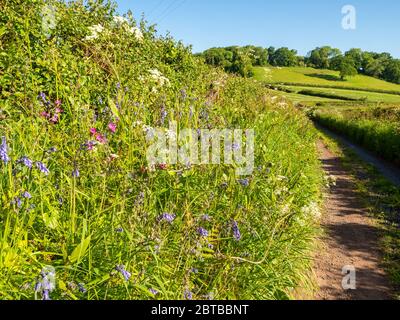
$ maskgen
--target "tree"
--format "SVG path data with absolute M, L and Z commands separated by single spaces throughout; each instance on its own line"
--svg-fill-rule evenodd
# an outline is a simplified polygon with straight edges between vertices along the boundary
M 297 55 L 297 51 L 295 50 L 291 50 L 286 47 L 284 47 L 276 50 L 273 54 L 271 59 L 270 60 L 272 65 L 277 66 L 285 67 L 296 66 L 298 63 Z
M 325 46 L 323 47 L 318 47 L 310 52 L 308 56 L 308 62 L 313 66 L 316 68 L 323 69 L 329 69 L 331 60 L 341 55 L 341 51 L 339 49 L 330 47 L 331 46 Z
M 400 60 L 396 59 L 393 59 L 388 65 L 385 69 L 383 73 L 383 76 L 385 80 L 395 83 L 400 84 Z
M 357 70 L 354 65 L 354 61 L 350 58 L 346 57 L 344 58 L 343 58 L 341 63 L 340 66 L 340 76 L 342 80 L 345 80 L 346 77 L 349 77 L 354 76 L 358 74 Z
M 352 60 L 353 62 L 353 64 L 357 71 L 362 71 L 363 63 L 363 52 L 362 50 L 357 48 L 352 48 L 354 49 L 351 49 L 345 53 L 345 57 Z

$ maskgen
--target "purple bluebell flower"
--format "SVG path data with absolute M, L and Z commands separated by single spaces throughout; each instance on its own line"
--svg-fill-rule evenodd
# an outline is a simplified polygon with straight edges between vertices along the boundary
M 2 139 L 2 142 L 0 146 L 0 158 L 6 165 L 10 160 L 10 159 L 8 155 L 8 149 L 6 139 L 6 137 L 2 136 L 1 141 Z
M 207 214 L 204 214 L 201 218 L 201 220 L 209 222 L 213 219 Z
M 50 301 L 51 299 L 49 294 L 49 290 L 43 290 L 42 295 L 42 300 L 46 301 Z
M 40 273 L 39 278 L 35 285 L 35 292 L 38 293 L 40 292 L 42 296 L 42 300 L 51 300 L 50 297 L 50 292 L 52 292 L 55 288 L 55 272 L 54 268 L 50 267 L 44 267 Z
M 150 288 L 149 291 L 151 294 L 156 295 L 159 293 L 158 291 L 152 288 Z
M 176 215 L 174 214 L 166 213 L 164 213 L 158 218 L 160 222 L 163 221 L 167 221 L 165 222 L 171 223 L 176 219 Z
M 77 178 L 80 176 L 80 173 L 78 169 L 76 167 L 72 172 L 72 177 Z
M 187 300 L 192 300 L 193 298 L 193 294 L 190 290 L 186 289 L 184 291 L 184 299 Z
M 121 227 L 117 228 L 115 231 L 118 233 L 123 233 L 124 231 L 125 230 Z
M 83 283 L 78 283 L 78 287 L 80 292 L 82 293 L 86 293 L 87 291 Z
M 11 201 L 12 206 L 13 205 L 17 205 L 18 208 L 21 208 L 22 204 L 22 202 L 20 198 L 19 197 L 15 197 L 14 200 Z
M 121 84 L 119 82 L 116 84 L 116 88 L 119 90 L 121 88 Z
M 196 268 L 192 268 L 191 270 L 190 268 L 190 273 L 198 274 L 199 272 L 200 271 Z
M 27 199 L 31 199 L 32 198 L 31 194 L 27 191 L 26 191 L 22 193 L 22 196 Z
M 198 234 L 203 237 L 208 237 L 209 233 L 207 230 L 201 227 L 200 226 L 197 230 Z
M 117 265 L 115 269 L 122 274 L 123 278 L 124 276 L 125 281 L 129 281 L 129 280 L 131 277 L 131 273 L 129 273 L 126 269 L 125 271 L 125 266 L 123 265 Z
M 238 182 L 241 186 L 246 187 L 248 187 L 250 184 L 250 180 L 248 179 L 239 179 Z
M 17 159 L 17 163 L 21 163 L 30 169 L 32 168 L 32 159 L 31 161 L 28 157 L 25 156 L 21 157 L 18 161 Z
M 240 146 L 241 148 L 240 144 L 236 143 L 233 143 L 232 146 L 232 150 L 236 151 L 240 150 Z
M 168 113 L 165 108 L 164 105 L 161 110 L 161 124 L 164 124 L 166 119 L 168 115 Z
M 236 241 L 240 241 L 241 239 L 241 234 L 239 229 L 238 224 L 234 219 L 232 222 L 232 226 L 233 236 Z
M 49 170 L 47 168 L 42 162 L 38 161 L 37 163 L 36 161 L 36 166 L 38 169 L 40 171 L 46 175 L 46 176 L 49 175 Z

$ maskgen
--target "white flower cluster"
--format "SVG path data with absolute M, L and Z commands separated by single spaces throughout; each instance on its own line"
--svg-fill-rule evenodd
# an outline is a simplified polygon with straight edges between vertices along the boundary
M 309 205 L 305 206 L 301 209 L 301 211 L 304 215 L 311 216 L 317 219 L 320 219 L 322 215 L 318 203 L 314 202 L 311 202 Z
M 152 70 L 149 70 L 150 75 L 153 80 L 160 86 L 169 85 L 170 83 L 169 79 L 162 74 L 159 70 L 155 69 L 150 69 Z
M 125 18 L 120 16 L 116 16 L 113 18 L 114 24 L 112 27 L 117 28 L 121 28 L 121 27 L 127 32 L 133 35 L 138 41 L 142 41 L 144 37 L 142 32 L 139 28 L 135 27 L 131 27 L 128 20 Z M 85 41 L 89 41 L 94 40 L 99 38 L 100 34 L 101 34 L 106 31 L 104 27 L 100 24 L 98 24 L 90 27 L 89 28 L 91 34 L 84 38 Z M 110 31 L 109 29 L 108 32 Z
M 119 27 L 123 27 L 125 30 L 127 32 L 133 35 L 134 35 L 137 40 L 142 41 L 143 39 L 143 34 L 140 29 L 136 27 L 132 27 L 129 25 L 129 21 L 125 18 L 121 16 L 115 16 L 113 19 L 116 26 Z
M 102 32 L 104 31 L 104 27 L 102 25 L 99 24 L 89 27 L 89 29 L 91 33 L 89 36 L 85 37 L 85 39 L 83 40 L 89 41 L 97 39 Z

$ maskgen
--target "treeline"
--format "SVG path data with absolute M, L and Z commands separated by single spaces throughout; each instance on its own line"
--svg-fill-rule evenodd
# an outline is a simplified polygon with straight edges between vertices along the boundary
M 207 50 L 200 54 L 208 64 L 223 68 L 228 72 L 236 73 L 246 77 L 252 76 L 252 66 L 276 66 L 283 67 L 302 66 L 313 67 L 319 69 L 329 69 L 339 71 L 342 79 L 359 74 L 370 76 L 391 82 L 400 84 L 400 60 L 394 58 L 388 53 L 380 53 L 364 51 L 360 49 L 352 49 L 344 53 L 339 49 L 328 46 L 318 47 L 308 53 L 305 57 L 297 54 L 297 51 L 284 47 L 276 49 L 273 47 L 265 48 L 248 45 L 244 47 L 236 46 L 221 48 L 212 48 Z

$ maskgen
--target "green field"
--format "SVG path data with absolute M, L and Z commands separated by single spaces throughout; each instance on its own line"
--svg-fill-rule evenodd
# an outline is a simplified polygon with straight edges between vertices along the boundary
M 359 75 L 350 78 L 344 81 L 341 80 L 338 72 L 330 70 L 324 70 L 302 67 L 290 67 L 286 68 L 276 67 L 255 67 L 253 70 L 255 79 L 269 83 L 278 83 L 302 85 L 307 85 L 325 87 L 352 88 L 362 90 L 385 91 L 395 91 L 400 93 L 400 85 L 387 82 L 375 78 Z
M 330 129 L 346 136 L 354 142 L 396 164 L 400 165 L 400 125 L 400 114 L 398 106 L 400 105 L 400 95 L 383 92 L 396 92 L 400 89 L 400 85 L 393 84 L 373 78 L 359 75 L 344 81 L 340 80 L 337 71 L 319 70 L 311 68 L 277 68 L 255 68 L 255 79 L 270 84 L 277 94 L 285 97 L 295 103 L 300 103 L 307 106 L 312 106 L 310 114 L 314 120 Z

